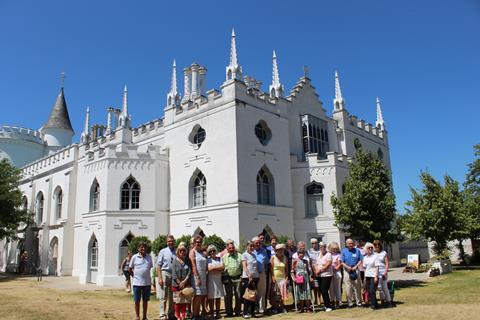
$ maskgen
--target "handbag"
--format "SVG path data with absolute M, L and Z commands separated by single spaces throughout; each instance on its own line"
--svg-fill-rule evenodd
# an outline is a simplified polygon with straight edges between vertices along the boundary
M 256 301 L 256 297 L 257 293 L 256 290 L 252 289 L 251 289 L 247 287 L 243 295 L 243 299 L 244 299 L 248 301 L 254 302 Z
M 303 275 L 299 274 L 300 275 L 296 275 L 295 279 L 295 283 L 299 285 L 305 284 L 304 283 L 305 280 Z

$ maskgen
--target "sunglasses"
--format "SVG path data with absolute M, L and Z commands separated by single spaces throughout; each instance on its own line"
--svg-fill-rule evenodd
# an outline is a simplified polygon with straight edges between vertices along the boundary
M 196 244 L 201 244 L 203 242 L 199 241 L 195 241 Z

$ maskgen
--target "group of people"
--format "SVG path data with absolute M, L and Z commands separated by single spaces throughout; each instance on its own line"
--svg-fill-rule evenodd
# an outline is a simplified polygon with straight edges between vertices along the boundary
M 220 304 L 223 297 L 227 317 L 242 316 L 246 319 L 259 314 L 285 312 L 295 302 L 297 312 L 312 312 L 312 303 L 319 305 L 322 299 L 325 312 L 329 312 L 342 305 L 342 282 L 345 286 L 348 307 L 369 305 L 372 309 L 378 308 L 376 292 L 380 290 L 380 298 L 385 306 L 389 307 L 393 305 L 387 286 L 388 257 L 380 241 L 376 240 L 359 248 L 352 239 L 347 239 L 345 248 L 341 250 L 338 243 L 332 242 L 327 245 L 314 238 L 311 239 L 311 248 L 307 250 L 305 242 L 300 241 L 296 244 L 290 239 L 286 244 L 278 243 L 278 239 L 274 236 L 270 239 L 272 245 L 266 246 L 264 242 L 264 235 L 260 234 L 247 243 L 245 253 L 238 252 L 233 240 L 227 240 L 225 249 L 219 252 L 213 244 L 204 248 L 202 236 L 196 235 L 189 244 L 181 242 L 175 249 L 175 239 L 170 234 L 167 238 L 167 247 L 160 251 L 155 264 L 158 282 L 156 291 L 160 302 L 160 319 L 185 319 L 190 316 L 194 319 L 220 319 Z M 140 320 L 140 302 L 143 301 L 143 320 L 147 319 L 147 311 L 151 288 L 151 278 L 150 271 L 154 266 L 151 256 L 146 253 L 145 244 L 141 243 L 135 255 L 126 257 L 121 266 L 127 280 L 127 291 L 133 290 L 136 316 Z M 132 276 L 132 288 L 128 287 Z M 271 306 L 267 311 L 267 300 Z

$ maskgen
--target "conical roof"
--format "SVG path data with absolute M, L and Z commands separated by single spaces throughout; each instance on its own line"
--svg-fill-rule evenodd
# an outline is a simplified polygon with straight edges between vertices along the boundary
M 47 122 L 43 125 L 42 129 L 53 128 L 59 128 L 67 130 L 74 132 L 70 120 L 66 102 L 65 100 L 63 87 L 61 89 L 56 100 L 55 104 L 53 107 Z

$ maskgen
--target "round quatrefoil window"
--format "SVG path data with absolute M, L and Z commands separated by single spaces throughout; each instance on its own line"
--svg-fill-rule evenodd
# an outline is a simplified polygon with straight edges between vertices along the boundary
M 189 140 L 192 145 L 197 149 L 200 148 L 206 137 L 206 131 L 200 125 L 196 125 L 193 129 L 189 136 Z
M 255 134 L 256 136 L 259 140 L 262 145 L 267 145 L 270 140 L 272 135 L 271 132 L 270 128 L 269 128 L 264 120 L 260 120 L 255 127 Z

